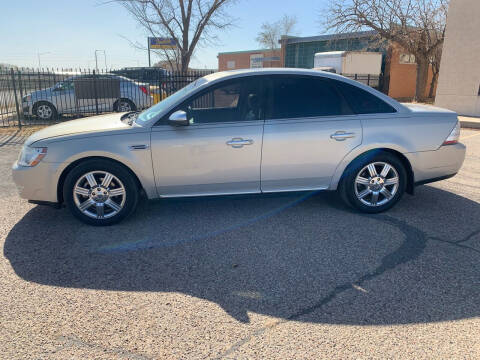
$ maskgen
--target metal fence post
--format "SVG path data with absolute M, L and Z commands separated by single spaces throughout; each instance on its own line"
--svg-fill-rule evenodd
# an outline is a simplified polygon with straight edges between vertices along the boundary
M 95 101 L 96 115 L 98 115 L 99 114 L 98 103 L 97 87 L 96 74 L 96 70 L 93 70 L 93 77 L 94 93 Z
M 24 97 L 23 88 L 23 84 L 21 76 L 21 71 L 19 70 L 17 71 L 19 87 L 20 95 L 20 99 L 22 99 L 22 104 L 23 102 L 23 95 Z M 23 105 L 21 108 L 21 120 L 24 120 L 24 115 L 25 115 L 23 111 Z M 22 122 L 20 121 L 19 121 L 20 123 Z
M 18 127 L 21 128 L 22 125 L 21 124 L 20 112 L 19 105 L 16 88 L 15 75 L 13 67 L 11 70 L 11 75 L 13 88 L 15 100 L 16 110 L 18 123 Z

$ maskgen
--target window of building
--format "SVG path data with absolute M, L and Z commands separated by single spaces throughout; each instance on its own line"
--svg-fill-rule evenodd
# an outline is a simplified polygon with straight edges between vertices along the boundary
M 254 55 L 250 55 L 250 68 L 262 68 L 263 66 L 264 57 L 263 54 L 252 54 Z
M 400 53 L 399 62 L 401 64 L 415 64 L 415 55 L 411 54 L 402 53 L 401 55 Z
M 397 111 L 390 105 L 385 102 L 374 95 L 364 90 L 357 87 L 358 86 L 351 85 L 341 81 L 335 81 L 335 84 L 346 100 L 355 114 L 363 114 L 386 113 L 393 113 Z
M 352 114 L 350 109 L 330 82 L 321 78 L 294 76 L 280 76 L 273 79 L 272 90 L 271 108 L 266 118 L 273 119 L 300 118 L 308 117 L 331 116 Z
M 229 60 L 231 61 L 227 61 L 227 69 L 235 69 L 236 65 L 236 64 L 235 60 Z

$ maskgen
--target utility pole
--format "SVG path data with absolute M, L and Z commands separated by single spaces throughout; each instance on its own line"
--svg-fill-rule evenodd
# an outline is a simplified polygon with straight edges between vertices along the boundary
M 42 52 L 44 53 L 37 52 L 38 62 L 38 67 L 40 70 L 41 66 L 41 58 L 39 58 L 43 55 L 50 54 L 50 52 Z
M 95 67 L 98 73 L 98 65 L 97 52 L 103 52 L 104 56 L 105 71 L 107 71 L 106 53 L 106 51 L 104 50 L 97 50 L 96 48 L 95 53 Z
M 151 67 L 151 63 L 150 48 L 150 39 L 151 38 L 147 37 L 148 54 L 148 63 L 149 67 Z

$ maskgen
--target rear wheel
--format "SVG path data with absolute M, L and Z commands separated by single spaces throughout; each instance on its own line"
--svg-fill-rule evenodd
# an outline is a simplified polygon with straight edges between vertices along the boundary
M 67 175 L 64 186 L 64 198 L 67 206 L 74 216 L 86 223 L 99 226 L 110 225 L 117 223 L 133 212 L 137 206 L 139 194 L 137 185 L 131 174 L 127 169 L 120 165 L 106 160 L 91 160 L 80 164 L 76 167 Z
M 363 156 L 355 160 L 347 169 L 340 185 L 340 192 L 345 202 L 349 205 L 363 212 L 372 213 L 377 213 L 385 211 L 394 206 L 400 199 L 405 191 L 407 180 L 407 174 L 404 166 L 400 160 L 394 155 L 385 152 L 373 155 L 369 154 Z

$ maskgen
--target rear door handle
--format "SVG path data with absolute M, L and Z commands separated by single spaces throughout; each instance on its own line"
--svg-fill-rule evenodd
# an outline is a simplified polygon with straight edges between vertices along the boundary
M 351 138 L 355 137 L 355 133 L 351 132 L 342 131 L 338 131 L 333 134 L 330 135 L 330 138 L 335 140 L 338 141 L 343 141 L 349 138 Z
M 249 139 L 238 138 L 234 138 L 230 140 L 225 143 L 229 146 L 231 146 L 234 148 L 241 148 L 245 145 L 251 145 L 255 142 L 253 140 Z

